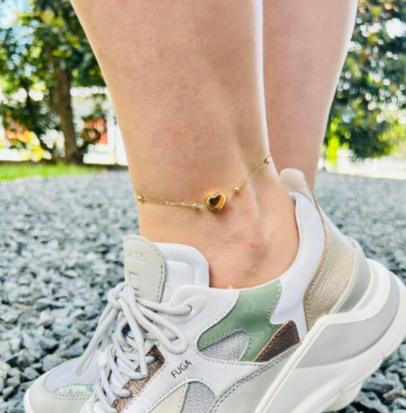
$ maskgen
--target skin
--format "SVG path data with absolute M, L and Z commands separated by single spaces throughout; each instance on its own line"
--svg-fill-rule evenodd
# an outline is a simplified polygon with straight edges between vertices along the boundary
M 293 167 L 303 171 L 310 185 L 314 188 L 321 147 L 325 134 L 328 117 L 353 30 L 358 4 L 358 0 L 309 0 L 303 3 L 296 0 L 264 0 L 264 65 L 266 105 L 270 147 L 277 170 Z
M 270 152 L 265 104 L 263 42 L 263 0 L 203 0 L 196 2 L 185 0 L 98 0 L 72 0 L 73 4 L 92 45 L 108 85 L 125 143 L 131 177 L 135 192 L 146 197 L 175 201 L 204 203 L 205 198 L 220 191 L 227 194 L 263 162 Z M 220 288 L 242 288 L 261 284 L 279 276 L 290 266 L 296 257 L 299 243 L 293 203 L 281 184 L 273 161 L 228 202 L 222 212 L 138 203 L 140 233 L 153 241 L 170 242 L 192 245 L 202 252 L 209 261 L 212 286 Z M 291 119 L 289 106 L 280 112 L 276 104 L 273 115 Z M 269 81 L 272 74 L 267 74 L 269 90 L 276 90 L 275 82 Z M 275 21 L 270 27 L 277 31 L 279 23 Z M 270 136 L 273 146 L 276 134 L 272 132 Z M 305 8 L 296 0 L 298 9 Z M 293 30 L 290 41 L 294 40 Z

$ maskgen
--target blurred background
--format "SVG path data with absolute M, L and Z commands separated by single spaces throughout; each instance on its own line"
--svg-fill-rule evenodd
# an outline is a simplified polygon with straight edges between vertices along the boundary
M 38 174 L 53 174 L 87 172 L 81 165 L 127 165 L 123 143 L 105 84 L 88 41 L 68 0 L 0 0 L 0 163 L 0 177 L 29 174 L 32 169 Z M 320 166 L 330 171 L 393 178 L 406 178 L 406 93 L 405 89 L 406 67 L 406 2 L 402 0 L 361 0 L 351 48 L 342 74 L 328 124 Z M 34 168 L 28 161 L 48 164 L 48 168 L 42 167 Z M 77 167 L 65 167 L 73 164 Z

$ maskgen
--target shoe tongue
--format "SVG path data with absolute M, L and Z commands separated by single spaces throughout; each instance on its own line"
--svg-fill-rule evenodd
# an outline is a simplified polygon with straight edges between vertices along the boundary
M 154 243 L 141 236 L 135 235 L 128 235 L 124 241 L 125 265 L 125 279 L 126 283 L 133 287 L 143 299 L 156 302 L 168 302 L 174 291 L 182 285 L 197 285 L 209 287 L 209 272 L 208 263 L 204 256 L 196 249 L 186 245 L 162 243 Z

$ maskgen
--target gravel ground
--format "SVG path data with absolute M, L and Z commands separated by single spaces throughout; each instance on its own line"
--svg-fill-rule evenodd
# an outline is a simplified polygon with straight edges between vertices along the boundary
M 0 184 L 0 413 L 23 413 L 22 400 L 24 392 L 39 375 L 65 360 L 80 355 L 89 341 L 98 318 L 106 303 L 106 292 L 123 278 L 122 238 L 125 234 L 137 232 L 137 213 L 128 174 L 124 172 L 111 172 L 101 175 L 18 181 Z M 319 180 L 318 192 L 320 204 L 335 223 L 346 233 L 359 241 L 368 255 L 382 262 L 406 281 L 406 182 L 322 174 Z M 363 391 L 351 407 L 346 409 L 344 413 L 357 412 L 380 413 L 390 412 L 406 413 L 406 343 L 398 351 L 385 361 L 381 369 L 365 383 Z

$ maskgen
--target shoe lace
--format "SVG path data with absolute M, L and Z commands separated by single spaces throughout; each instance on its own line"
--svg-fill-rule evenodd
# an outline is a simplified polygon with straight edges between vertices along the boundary
M 148 376 L 148 364 L 155 362 L 154 357 L 145 355 L 145 343 L 147 339 L 156 340 L 169 352 L 173 354 L 182 354 L 188 348 L 188 340 L 185 334 L 178 328 L 161 315 L 185 315 L 190 313 L 191 307 L 187 305 L 176 307 L 165 304 L 152 302 L 138 297 L 132 287 L 125 283 L 121 283 L 108 292 L 108 303 L 100 318 L 94 335 L 77 366 L 76 372 L 79 376 L 85 372 L 100 344 L 105 351 L 105 360 L 100 367 L 100 380 L 95 387 L 96 394 L 106 413 L 117 413 L 117 410 L 111 407 L 116 397 L 131 397 L 131 392 L 124 387 L 129 380 L 142 380 Z M 111 327 L 120 315 L 125 318 L 131 332 L 124 340 L 119 340 L 114 334 L 113 339 L 113 345 L 105 348 Z M 111 380 L 114 375 L 115 380 Z

